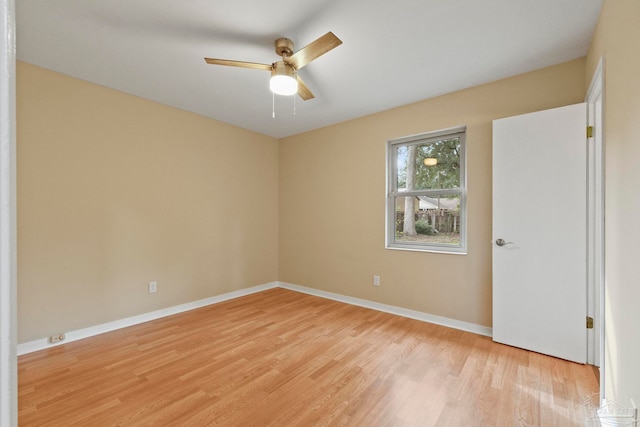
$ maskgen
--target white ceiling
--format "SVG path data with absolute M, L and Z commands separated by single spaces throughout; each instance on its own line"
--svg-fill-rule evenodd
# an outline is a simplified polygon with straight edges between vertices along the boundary
M 586 54 L 603 0 L 180 0 L 16 0 L 17 56 L 19 60 L 278 138 L 302 132 L 578 58 Z M 272 44 L 278 36 L 293 39 L 296 51 L 327 32 L 332 30 L 344 43 L 299 71 L 301 76 L 317 98 L 308 101 L 296 100 L 296 114 L 293 116 L 293 97 L 275 97 L 276 119 L 272 118 L 272 95 L 268 88 L 269 73 L 261 70 L 206 65 L 204 56 L 267 63 L 278 60 Z

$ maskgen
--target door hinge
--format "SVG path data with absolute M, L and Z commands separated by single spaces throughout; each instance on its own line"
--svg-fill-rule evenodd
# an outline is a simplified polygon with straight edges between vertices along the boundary
M 589 315 L 586 319 L 586 328 L 589 329 L 593 329 L 594 327 L 594 321 L 593 317 L 589 317 Z
M 593 126 L 588 126 L 586 129 L 586 134 L 587 138 L 592 138 L 593 136 Z

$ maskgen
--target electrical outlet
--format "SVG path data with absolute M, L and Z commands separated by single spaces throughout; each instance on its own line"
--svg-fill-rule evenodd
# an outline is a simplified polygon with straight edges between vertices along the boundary
M 148 292 L 151 293 L 156 293 L 157 291 L 157 282 L 155 281 L 148 283 Z
M 373 285 L 376 286 L 380 286 L 380 276 L 376 275 L 374 275 L 373 278 Z
M 49 343 L 57 343 L 66 339 L 65 333 L 61 333 L 59 334 L 55 334 L 50 336 L 49 339 Z

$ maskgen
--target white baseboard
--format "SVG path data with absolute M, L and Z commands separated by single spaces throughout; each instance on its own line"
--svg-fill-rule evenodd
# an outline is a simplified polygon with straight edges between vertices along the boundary
M 279 282 L 272 282 L 266 284 L 260 285 L 207 298 L 138 315 L 102 324 L 65 333 L 65 340 L 53 344 L 48 342 L 48 338 L 44 338 L 20 344 L 17 347 L 17 354 L 21 355 L 64 344 L 130 326 L 195 309 L 259 292 L 277 287 Z
M 130 326 L 214 304 L 278 287 L 362 307 L 384 312 L 404 317 L 491 337 L 492 333 L 492 328 L 408 309 L 315 289 L 284 282 L 273 282 L 232 292 L 154 311 L 102 324 L 65 333 L 65 340 L 57 343 L 49 343 L 47 337 L 17 345 L 17 354 L 21 355 L 53 347 Z
M 295 291 L 325 298 L 345 303 L 375 310 L 413 319 L 465 331 L 485 336 L 492 337 L 492 328 L 462 321 L 399 307 L 343 295 L 283 282 L 277 282 L 279 287 Z

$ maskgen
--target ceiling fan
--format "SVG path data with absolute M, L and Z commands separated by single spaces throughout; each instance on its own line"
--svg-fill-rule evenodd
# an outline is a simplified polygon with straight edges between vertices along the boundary
M 286 38 L 280 38 L 275 41 L 275 51 L 283 60 L 267 64 L 211 58 L 204 58 L 207 64 L 232 66 L 265 70 L 271 72 L 270 88 L 273 93 L 281 95 L 292 95 L 296 93 L 305 101 L 314 98 L 313 94 L 299 76 L 297 71 L 322 55 L 340 45 L 342 41 L 331 32 L 330 31 L 293 54 L 293 42 Z

